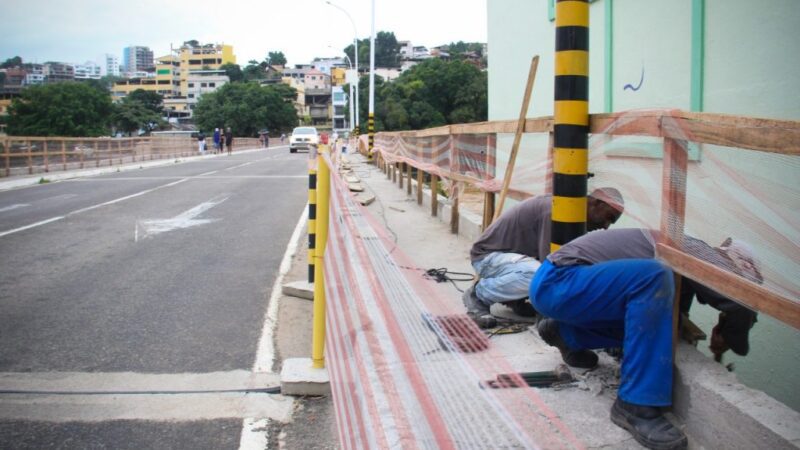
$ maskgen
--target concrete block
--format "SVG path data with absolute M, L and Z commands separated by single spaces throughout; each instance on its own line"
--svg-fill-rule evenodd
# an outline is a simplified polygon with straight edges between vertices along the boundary
M 375 201 L 375 196 L 370 194 L 364 193 L 360 193 L 355 196 L 355 200 L 361 204 L 363 206 L 367 206 Z
M 281 372 L 281 395 L 309 396 L 330 395 L 330 381 L 327 369 L 317 369 L 312 367 L 312 362 L 310 358 L 292 358 L 284 360 Z
M 314 292 L 314 284 L 306 281 L 296 281 L 283 284 L 282 289 L 282 293 L 285 295 L 309 300 L 313 300 Z
M 360 183 L 360 178 L 354 175 L 347 174 L 344 178 L 347 183 L 349 184 L 353 184 Z
M 363 192 L 364 188 L 362 184 L 358 183 L 347 183 L 348 185 L 349 190 L 353 192 Z

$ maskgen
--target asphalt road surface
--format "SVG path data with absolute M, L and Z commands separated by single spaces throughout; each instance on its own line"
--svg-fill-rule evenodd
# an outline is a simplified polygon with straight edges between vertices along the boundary
M 61 380 L 59 396 L 33 393 L 0 393 L 0 448 L 238 448 L 243 418 L 255 413 L 233 393 L 186 396 L 162 394 L 163 403 L 146 401 L 146 392 L 210 385 L 218 391 L 242 388 L 236 375 L 253 369 L 267 301 L 289 240 L 307 200 L 307 154 L 290 154 L 285 146 L 152 168 L 60 182 L 0 192 L 0 345 L 0 378 L 32 379 L 32 391 L 48 385 L 40 380 Z M 69 390 L 86 393 L 111 388 L 117 395 L 73 395 Z M 124 415 L 113 407 L 133 401 Z M 212 374 L 202 383 L 192 379 L 193 374 Z M 130 376 L 129 385 L 112 376 L 116 373 Z M 143 390 L 135 396 L 126 390 L 133 384 Z M 174 408 L 169 405 L 194 403 L 197 408 Z M 117 411 L 104 418 L 102 411 Z

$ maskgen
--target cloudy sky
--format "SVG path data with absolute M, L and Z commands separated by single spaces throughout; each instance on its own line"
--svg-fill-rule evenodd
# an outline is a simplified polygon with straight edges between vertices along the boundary
M 177 46 L 187 40 L 232 44 L 239 64 L 246 64 L 249 59 L 263 60 L 268 51 L 280 50 L 284 52 L 290 64 L 309 62 L 314 56 L 336 56 L 354 39 L 353 27 L 345 14 L 320 0 L 226 0 L 222 1 L 200 0 L 0 0 L 3 22 L 0 28 L 0 61 L 19 54 L 26 62 L 60 61 L 78 63 L 97 59 L 103 52 L 121 56 L 123 46 L 142 45 L 150 47 L 157 57 L 169 53 L 170 44 Z M 410 40 L 416 45 L 434 46 L 460 40 L 487 42 L 486 0 L 375 0 L 375 31 L 393 31 L 398 40 Z M 360 39 L 370 35 L 372 0 L 330 0 L 348 12 L 353 19 Z

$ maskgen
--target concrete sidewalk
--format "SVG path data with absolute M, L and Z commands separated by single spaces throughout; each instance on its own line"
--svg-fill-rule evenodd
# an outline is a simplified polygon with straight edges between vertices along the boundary
M 674 409 L 671 418 L 684 429 L 689 437 L 689 448 L 793 448 L 800 444 L 800 415 L 767 395 L 743 386 L 736 377 L 689 345 L 683 343 L 678 351 Z M 375 166 L 367 164 L 361 155 L 347 154 L 347 159 L 368 193 L 377 199 L 366 208 L 387 230 L 402 251 L 421 269 L 446 267 L 450 271 L 472 273 L 468 250 L 480 231 L 480 216 L 462 209 L 458 236 L 450 232 L 450 210 L 446 199 L 440 196 L 438 218 L 430 215 L 430 192 L 425 189 L 423 206 L 416 202 L 416 184 L 412 179 L 413 193 L 409 195 Z M 619 382 L 619 363 L 606 353 L 600 352 L 600 367 L 589 372 L 573 370 L 579 381 L 559 389 L 539 389 L 539 395 L 588 448 L 641 448 L 631 435 L 610 422 L 609 413 Z M 280 443 L 288 448 L 312 444 L 316 448 L 336 448 L 336 429 L 329 397 L 301 401 L 293 421 L 280 429 Z M 558 351 L 542 342 L 531 326 L 526 332 L 494 336 L 490 339 L 517 371 L 553 370 L 562 361 Z M 280 309 L 277 339 L 280 358 L 310 355 L 310 329 L 311 301 L 292 297 L 283 297 Z M 286 281 L 304 281 L 306 276 L 306 251 L 298 251 Z M 455 285 L 464 290 L 470 283 L 461 282 L 447 286 L 451 302 L 461 306 L 461 294 Z M 505 307 L 497 306 L 492 311 L 498 315 L 511 314 Z

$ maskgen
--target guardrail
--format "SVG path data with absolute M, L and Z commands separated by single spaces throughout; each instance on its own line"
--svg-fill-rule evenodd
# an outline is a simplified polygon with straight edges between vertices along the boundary
M 619 187 L 626 199 L 625 219 L 635 226 L 661 230 L 662 241 L 657 244 L 657 256 L 682 275 L 688 276 L 751 308 L 771 316 L 795 328 L 800 328 L 800 163 L 800 122 L 670 110 L 648 110 L 590 116 L 590 172 L 594 172 L 591 182 Z M 505 154 L 497 149 L 508 145 L 518 121 L 494 121 L 471 124 L 452 125 L 417 131 L 377 133 L 375 143 L 380 165 L 403 188 L 403 179 L 409 180 L 407 188 L 411 193 L 411 179 L 416 171 L 418 203 L 422 204 L 422 185 L 427 182 L 431 188 L 432 215 L 437 215 L 438 183 L 442 180 L 452 206 L 451 229 L 457 233 L 459 193 L 466 184 L 484 192 L 483 224 L 489 226 L 494 210 L 494 194 L 500 190 L 503 174 L 496 169 Z M 547 117 L 526 120 L 524 130 L 528 144 L 523 144 L 508 197 L 518 199 L 552 192 L 553 119 Z M 687 252 L 682 243 L 687 234 L 715 243 L 729 236 L 751 240 L 762 262 L 763 284 L 759 284 Z M 365 142 L 359 142 L 359 152 L 366 152 Z
M 92 138 L 0 136 L 0 160 L 3 164 L 0 175 L 6 177 L 25 174 L 46 173 L 56 170 L 64 171 L 152 160 L 185 157 L 199 154 L 198 140 L 190 137 L 147 137 L 125 138 Z M 261 143 L 255 138 L 234 138 L 233 145 L 234 151 L 249 148 L 261 147 Z M 206 137 L 206 152 L 213 152 L 213 142 L 211 137 Z

